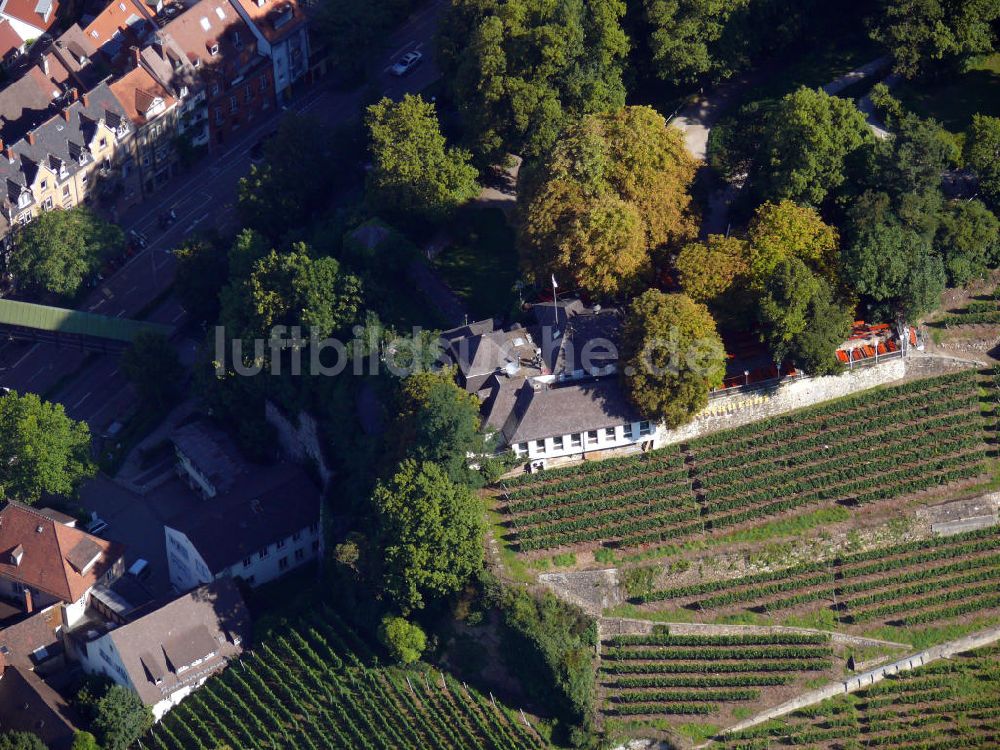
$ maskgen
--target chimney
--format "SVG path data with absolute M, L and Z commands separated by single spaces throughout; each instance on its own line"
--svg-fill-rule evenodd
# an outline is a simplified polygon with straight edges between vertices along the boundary
M 89 105 L 89 97 L 87 93 L 86 92 L 82 94 L 81 95 L 81 100 L 83 107 L 87 108 Z
M 140 66 L 141 56 L 141 52 L 139 46 L 132 46 L 131 49 L 134 67 L 138 68 Z
M 74 102 L 78 100 L 79 96 L 79 92 L 77 88 L 74 87 L 69 90 L 69 96 L 71 101 Z
M 4 152 L 9 162 L 10 163 L 14 163 L 15 159 L 15 155 L 11 147 L 8 146 L 4 148 Z
M 27 139 L 28 144 L 33 146 L 35 143 L 35 137 L 33 132 L 29 131 L 26 136 L 26 141 Z
M 66 122 L 70 122 L 70 111 L 68 107 L 66 107 L 62 109 L 61 113 Z
M 49 67 L 48 56 L 46 55 L 41 58 L 41 67 L 44 74 L 47 75 L 49 74 Z
M 32 595 L 30 590 L 26 587 L 23 592 L 24 606 L 26 614 L 31 614 L 33 611 L 33 600 Z

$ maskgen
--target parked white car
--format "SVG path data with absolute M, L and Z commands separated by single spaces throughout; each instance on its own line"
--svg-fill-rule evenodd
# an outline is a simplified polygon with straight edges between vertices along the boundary
M 422 61 L 423 54 L 414 50 L 403 55 L 392 67 L 390 72 L 397 77 L 401 77 L 406 75 Z

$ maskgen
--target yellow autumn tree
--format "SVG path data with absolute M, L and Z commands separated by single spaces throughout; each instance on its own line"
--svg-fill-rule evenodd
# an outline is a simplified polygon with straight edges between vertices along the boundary
M 706 302 L 714 299 L 730 288 L 737 279 L 745 275 L 749 268 L 749 242 L 734 236 L 710 235 L 705 243 L 689 243 L 683 247 L 676 258 L 675 265 L 683 291 L 696 302 Z
M 522 181 L 520 247 L 523 267 L 530 276 L 546 283 L 550 272 L 595 298 L 613 297 L 633 289 L 651 264 L 653 250 L 666 246 L 678 246 L 695 238 L 698 224 L 689 190 L 699 163 L 686 152 L 681 132 L 668 127 L 662 116 L 649 107 L 626 107 L 616 112 L 590 115 L 566 129 L 543 163 L 527 167 Z

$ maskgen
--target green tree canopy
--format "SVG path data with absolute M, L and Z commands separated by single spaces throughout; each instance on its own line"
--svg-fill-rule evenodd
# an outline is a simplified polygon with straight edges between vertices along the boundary
M 158 409 L 166 408 L 178 397 L 185 373 L 176 351 L 164 334 L 144 332 L 138 335 L 130 348 L 123 353 L 121 363 L 122 369 L 126 376 L 135 386 L 142 400 Z
M 852 316 L 849 309 L 834 302 L 832 289 L 826 281 L 812 272 L 799 257 L 784 258 L 776 265 L 764 286 L 766 290 L 760 298 L 759 311 L 763 339 L 776 363 L 780 364 L 790 357 L 805 371 L 815 374 L 828 374 L 840 369 L 834 352 L 846 339 L 850 331 Z
M 665 294 L 654 289 L 644 293 L 633 301 L 626 316 L 622 334 L 623 383 L 628 397 L 646 418 L 664 421 L 668 427 L 676 427 L 689 421 L 694 414 L 707 406 L 709 389 L 721 385 L 725 371 L 725 352 L 713 318 L 706 307 L 682 294 Z
M 43 401 L 35 393 L 20 394 L 10 391 L 0 396 L 0 467 L 0 496 L 33 504 L 44 493 L 72 495 L 81 481 L 94 475 L 95 469 L 90 460 L 90 432 L 86 423 L 72 421 L 65 413 L 62 405 Z
M 266 336 L 275 325 L 300 325 L 311 329 L 322 338 L 349 325 L 356 319 L 361 300 L 361 287 L 358 278 L 342 271 L 338 261 L 329 257 L 314 258 L 305 243 L 295 243 L 288 252 L 282 253 L 273 250 L 260 254 L 264 245 L 251 234 L 245 233 L 238 238 L 230 257 L 230 282 L 221 292 L 222 321 L 233 331 L 244 337 Z
M 277 132 L 265 145 L 263 162 L 252 166 L 248 176 L 239 180 L 238 211 L 243 226 L 259 232 L 275 242 L 307 225 L 330 204 L 333 189 L 350 178 L 356 156 L 356 144 L 350 130 L 343 128 L 331 132 L 316 119 L 290 111 L 283 116 Z
M 936 306 L 946 281 L 942 259 L 931 247 L 932 233 L 922 232 L 896 214 L 890 197 L 883 193 L 867 192 L 848 210 L 846 241 L 842 247 L 842 275 L 845 282 L 854 291 L 888 307 L 887 312 L 899 312 L 912 321 Z
M 407 459 L 402 462 L 391 480 L 379 482 L 373 494 L 373 505 L 378 515 L 384 546 L 384 590 L 404 613 L 424 607 L 427 602 L 457 591 L 482 568 L 484 521 L 480 501 L 469 487 L 451 481 L 445 472 L 434 464 Z
M 85 280 L 95 275 L 106 260 L 121 254 L 124 244 L 124 237 L 121 229 L 100 219 L 88 208 L 81 206 L 66 210 L 59 209 L 43 212 L 30 223 L 16 232 L 15 245 L 9 256 L 8 268 L 17 286 L 27 290 L 50 292 L 67 298 L 75 295 Z
M 764 117 L 763 121 L 749 124 L 747 133 L 729 136 L 726 140 L 724 164 L 730 172 L 736 164 L 746 170 L 754 193 L 764 200 L 788 199 L 818 205 L 845 182 L 848 158 L 873 139 L 863 115 L 852 100 L 829 95 L 822 91 L 802 87 L 772 104 L 741 110 L 740 124 L 731 124 L 727 129 L 742 128 L 748 117 Z
M 386 98 L 368 108 L 366 121 L 373 164 L 367 184 L 369 198 L 377 209 L 391 219 L 419 217 L 431 220 L 441 220 L 450 215 L 456 207 L 478 195 L 477 171 L 469 162 L 470 155 L 464 150 L 447 147 L 439 126 L 434 103 L 424 102 L 421 97 L 407 94 L 399 103 Z
M 881 164 L 876 174 L 878 187 L 894 195 L 923 191 L 938 188 L 945 170 L 956 164 L 960 156 L 956 140 L 933 119 L 924 119 L 906 112 L 895 124 L 895 132 L 891 138 L 879 144 L 882 148 Z
M 811 207 L 799 205 L 789 200 L 784 200 L 777 203 L 765 203 L 758 208 L 749 228 L 750 254 L 750 274 L 753 287 L 760 289 L 781 261 L 794 258 L 801 260 L 814 272 L 821 273 L 830 278 L 835 278 L 839 237 L 836 229 L 824 223 L 818 212 Z
M 949 282 L 957 286 L 964 285 L 973 279 L 984 278 L 988 270 L 1000 266 L 1000 220 L 981 202 L 976 200 L 968 201 L 961 200 L 949 204 L 943 214 L 940 228 L 935 239 L 935 246 L 944 260 Z
M 472 149 L 487 164 L 497 163 L 507 152 L 537 159 L 555 143 L 559 133 L 568 122 L 589 113 L 619 109 L 626 101 L 621 69 L 630 44 L 619 22 L 626 11 L 623 0 L 559 0 L 543 5 L 525 0 L 460 0 L 451 4 L 442 22 L 439 40 L 439 62 L 459 109 Z
M 981 192 L 996 210 L 1000 210 L 1000 118 L 976 115 L 969 129 L 966 140 L 965 160 L 969 167 L 975 171 L 979 178 Z
M 683 247 L 676 258 L 675 265 L 683 291 L 695 302 L 708 302 L 716 298 L 727 290 L 739 279 L 745 276 L 749 269 L 750 248 L 747 241 L 734 236 L 709 235 L 706 243 L 691 243 Z
M 0 750 L 47 750 L 45 743 L 35 734 L 30 732 L 9 731 L 0 733 Z
M 651 265 L 652 251 L 661 246 L 692 240 L 696 232 L 696 219 L 691 203 L 690 187 L 698 164 L 686 152 L 681 132 L 669 127 L 661 116 L 649 107 L 627 107 L 617 112 L 589 116 L 567 128 L 543 163 L 525 168 L 520 199 L 522 218 L 519 241 L 523 266 L 538 281 L 548 283 L 549 273 L 598 298 L 615 297 L 633 288 Z
M 464 482 L 470 479 L 467 454 L 482 452 L 483 440 L 479 431 L 480 419 L 478 398 L 457 386 L 450 370 L 439 372 L 424 371 L 412 374 L 401 383 L 400 408 L 395 433 L 399 442 L 399 455 L 433 463 L 441 467 L 454 482 Z
M 128 688 L 115 684 L 108 688 L 107 692 L 96 703 L 96 716 L 91 727 L 99 739 L 102 750 L 126 750 L 154 723 L 150 709 L 144 705 L 136 692 Z
M 660 78 L 677 84 L 692 83 L 710 73 L 723 74 L 731 72 L 717 46 L 726 30 L 727 23 L 731 17 L 750 5 L 750 0 L 646 0 L 643 4 L 646 20 L 651 27 L 649 43 L 655 70 Z
M 77 731 L 74 735 L 73 743 L 70 750 L 100 750 L 95 736 L 89 732 L 83 731 Z
M 992 0 L 885 0 L 883 9 L 876 17 L 872 36 L 883 44 L 894 56 L 894 71 L 908 77 L 912 77 L 932 64 L 960 60 L 974 55 L 988 53 L 993 49 L 994 35 L 991 24 L 1000 18 L 1000 6 Z
M 418 660 L 426 648 L 426 636 L 420 626 L 401 617 L 386 616 L 382 621 L 379 630 L 379 639 L 387 649 L 394 660 L 403 664 L 409 664 Z

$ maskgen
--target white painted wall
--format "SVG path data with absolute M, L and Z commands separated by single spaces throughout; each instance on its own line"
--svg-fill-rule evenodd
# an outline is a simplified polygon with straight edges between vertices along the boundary
M 512 448 L 515 454 L 528 460 L 553 459 L 583 454 L 587 452 L 622 448 L 652 440 L 655 444 L 658 431 L 651 422 L 635 422 L 610 428 L 604 428 L 594 431 L 570 434 L 516 444 Z
M 185 534 L 173 528 L 165 527 L 165 536 L 169 574 L 172 585 L 179 591 L 184 592 L 218 578 L 229 577 L 241 577 L 253 587 L 269 582 L 292 570 L 320 557 L 322 550 L 322 537 L 319 522 L 312 527 L 307 527 L 281 540 L 271 543 L 242 560 L 237 560 L 213 574 L 198 551 Z

